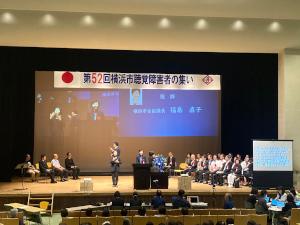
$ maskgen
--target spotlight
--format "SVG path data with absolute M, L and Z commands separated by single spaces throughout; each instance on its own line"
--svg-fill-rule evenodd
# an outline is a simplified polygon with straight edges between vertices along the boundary
M 167 18 L 162 18 L 159 22 L 158 27 L 162 29 L 165 29 L 170 27 L 171 25 L 171 23 L 169 19 Z
M 232 29 L 236 31 L 240 31 L 245 29 L 245 25 L 243 21 L 239 20 L 236 20 L 232 25 Z
M 12 13 L 8 12 L 6 12 L 2 14 L 1 17 L 1 22 L 8 24 L 12 24 L 16 22 L 16 18 L 15 17 Z
M 45 14 L 42 18 L 42 24 L 47 25 L 55 25 L 56 21 L 56 20 L 53 15 L 49 14 Z
M 90 15 L 86 15 L 82 17 L 81 24 L 86 26 L 90 26 L 94 24 L 95 22 L 94 18 Z
M 195 24 L 195 29 L 202 30 L 207 28 L 208 26 L 208 24 L 206 20 L 204 19 L 199 19 Z
M 127 17 L 123 17 L 121 20 L 120 25 L 123 27 L 132 27 L 134 25 L 134 21 L 130 17 L 126 16 Z
M 268 30 L 271 32 L 279 32 L 281 29 L 281 24 L 279 22 L 275 21 L 273 22 L 269 25 Z

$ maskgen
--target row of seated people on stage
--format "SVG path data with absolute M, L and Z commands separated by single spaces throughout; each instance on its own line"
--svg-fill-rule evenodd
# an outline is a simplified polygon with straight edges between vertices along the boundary
M 220 153 L 218 154 L 198 154 L 188 153 L 188 154 L 185 160 L 186 168 L 183 172 L 194 176 L 196 182 L 204 183 L 208 183 L 212 185 L 223 185 L 226 178 L 229 187 L 233 187 L 236 182 L 240 182 L 244 185 L 247 185 L 253 176 L 253 162 L 249 155 L 245 156 L 244 161 L 239 154 L 234 157 L 230 154 L 226 155 Z
M 56 179 L 55 181 L 55 176 L 60 176 L 62 182 L 67 181 L 69 175 L 72 175 L 74 180 L 79 179 L 80 171 L 80 169 L 75 163 L 70 152 L 69 151 L 66 155 L 65 162 L 65 167 L 62 166 L 59 160 L 58 154 L 53 154 L 53 158 L 51 161 L 51 165 L 52 166 L 48 165 L 47 158 L 48 157 L 44 154 L 41 155 L 41 158 L 38 164 L 38 168 L 35 167 L 32 163 L 30 154 L 26 154 L 25 161 L 24 165 L 27 165 L 26 169 L 26 173 L 30 174 L 32 181 L 36 181 L 39 176 L 41 175 L 45 176 L 49 176 L 51 180 L 51 183 L 57 183 Z

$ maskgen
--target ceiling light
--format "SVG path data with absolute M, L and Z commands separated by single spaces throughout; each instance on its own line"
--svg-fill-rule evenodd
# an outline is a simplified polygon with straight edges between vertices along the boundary
M 16 18 L 15 17 L 12 13 L 6 12 L 2 14 L 1 17 L 1 22 L 8 24 L 11 24 L 16 22 Z
M 94 24 L 95 22 L 94 18 L 90 15 L 86 15 L 82 17 L 81 24 L 86 26 L 90 26 Z
M 240 31 L 245 29 L 245 25 L 243 21 L 239 20 L 236 20 L 232 25 L 232 29 L 236 31 Z
M 167 18 L 162 18 L 159 22 L 158 27 L 164 29 L 169 28 L 171 25 L 171 23 L 169 19 Z
M 133 20 L 132 19 L 132 18 L 125 16 L 127 17 L 124 17 L 122 18 L 120 24 L 122 25 L 120 26 L 127 27 L 132 27 L 134 24 Z
M 281 24 L 279 22 L 275 21 L 273 22 L 269 25 L 268 30 L 271 32 L 279 32 L 281 29 Z
M 56 20 L 53 15 L 49 14 L 45 14 L 42 18 L 42 24 L 47 25 L 55 25 L 56 21 Z
M 197 29 L 202 30 L 207 28 L 208 26 L 208 24 L 206 20 L 204 19 L 199 19 L 195 24 L 195 29 Z

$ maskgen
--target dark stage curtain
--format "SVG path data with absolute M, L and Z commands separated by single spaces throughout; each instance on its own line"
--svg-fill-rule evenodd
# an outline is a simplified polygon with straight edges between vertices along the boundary
M 23 160 L 25 153 L 33 153 L 34 135 L 34 78 L 36 70 L 44 70 L 48 71 L 61 70 L 100 71 L 139 72 L 172 73 L 205 73 L 220 74 L 222 78 L 221 117 L 221 146 L 223 152 L 247 154 L 252 152 L 252 144 L 251 139 L 258 138 L 277 139 L 278 91 L 277 85 L 278 77 L 278 54 L 206 53 L 176 52 L 134 51 L 98 50 L 66 49 L 35 48 L 19 47 L 0 47 L 0 103 L 1 133 L 1 148 L 0 181 L 10 180 L 15 165 Z

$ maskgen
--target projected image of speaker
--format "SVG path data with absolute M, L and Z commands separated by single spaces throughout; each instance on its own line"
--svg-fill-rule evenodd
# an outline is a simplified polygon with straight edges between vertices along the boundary
M 151 173 L 151 189 L 168 189 L 168 173 L 162 172 L 159 172 L 155 173 Z

